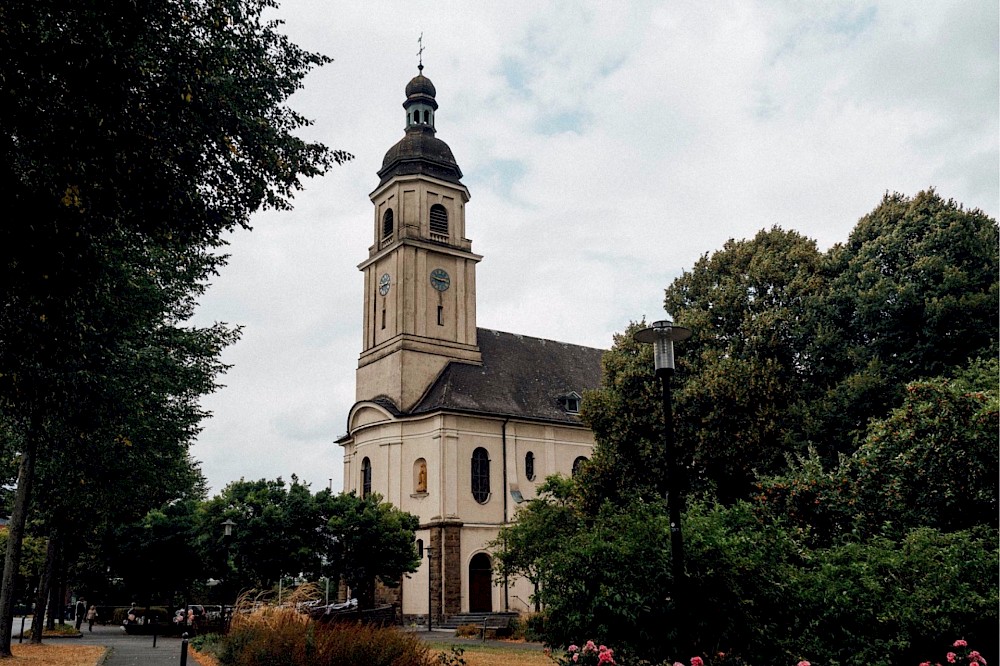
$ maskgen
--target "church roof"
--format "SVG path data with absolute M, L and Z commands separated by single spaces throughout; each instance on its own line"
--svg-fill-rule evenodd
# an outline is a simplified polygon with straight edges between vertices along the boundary
M 437 109 L 436 90 L 430 79 L 424 76 L 420 65 L 420 73 L 409 82 L 405 89 L 406 99 L 402 105 L 408 111 L 406 128 L 404 137 L 389 149 L 384 156 L 382 167 L 378 173 L 381 186 L 395 176 L 424 174 L 457 184 L 461 181 L 462 173 L 449 146 L 435 136 L 436 132 L 432 116 L 424 116 L 422 121 L 414 120 L 409 116 L 409 108 L 417 107 L 416 115 L 420 118 L 420 109 Z
M 423 413 L 445 409 L 576 424 L 580 423 L 579 415 L 566 410 L 560 400 L 601 386 L 601 360 L 604 350 L 487 329 L 477 328 L 477 336 L 483 362 L 482 366 L 453 362 L 445 369 L 411 413 Z
M 433 127 L 413 125 L 407 128 L 404 137 L 387 151 L 384 157 L 382 169 L 378 173 L 381 185 L 397 175 L 425 174 L 439 178 L 448 182 L 460 183 L 462 173 L 449 146 L 443 141 L 435 137 Z

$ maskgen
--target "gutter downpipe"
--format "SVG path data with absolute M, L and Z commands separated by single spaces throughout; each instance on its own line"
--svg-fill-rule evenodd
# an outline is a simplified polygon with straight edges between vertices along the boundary
M 507 425 L 510 418 L 505 418 L 502 424 L 502 442 L 503 470 L 503 528 L 508 524 L 508 495 L 509 491 L 508 486 L 507 447 Z M 504 576 L 504 604 L 505 612 L 509 612 L 509 582 L 506 573 Z

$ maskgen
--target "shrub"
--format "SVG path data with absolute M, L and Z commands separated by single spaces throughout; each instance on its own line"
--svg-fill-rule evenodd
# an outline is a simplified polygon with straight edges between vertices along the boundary
M 219 657 L 219 662 L 225 666 L 428 666 L 432 663 L 427 646 L 414 636 L 391 628 L 380 628 L 351 623 L 325 624 L 316 623 L 291 608 L 265 607 L 251 614 L 235 616 L 231 633 L 223 639 Z
M 523 639 L 530 641 L 544 641 L 546 617 L 544 613 L 533 613 L 522 616 L 518 623 L 523 629 Z
M 481 625 L 471 624 L 465 624 L 457 627 L 454 634 L 459 637 L 470 637 L 479 636 L 481 629 Z

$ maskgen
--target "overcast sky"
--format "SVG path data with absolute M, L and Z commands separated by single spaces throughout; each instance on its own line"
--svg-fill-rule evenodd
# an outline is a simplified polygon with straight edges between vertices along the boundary
M 483 258 L 477 272 L 478 326 L 604 348 L 632 320 L 661 318 L 663 289 L 703 254 L 772 225 L 798 230 L 826 248 L 845 239 L 859 218 L 874 208 L 887 190 L 912 195 L 930 186 L 970 207 L 998 215 L 998 8 L 996 0 L 857 2 L 738 1 L 726 2 L 472 2 L 284 0 L 275 13 L 294 42 L 335 60 L 310 74 L 290 104 L 316 123 L 303 134 L 357 157 L 306 184 L 290 212 L 258 214 L 252 231 L 233 234 L 228 265 L 203 300 L 196 322 L 222 321 L 244 326 L 243 339 L 223 355 L 233 367 L 222 380 L 226 387 L 203 401 L 213 415 L 192 450 L 215 493 L 232 480 L 298 476 L 318 488 L 342 489 L 342 453 L 334 440 L 345 432 L 361 345 L 363 275 L 356 269 L 373 241 L 372 192 L 385 151 L 404 135 L 403 87 L 417 72 L 417 38 L 423 33 L 425 73 L 437 87 L 436 135 L 452 148 L 468 186 L 467 235 Z

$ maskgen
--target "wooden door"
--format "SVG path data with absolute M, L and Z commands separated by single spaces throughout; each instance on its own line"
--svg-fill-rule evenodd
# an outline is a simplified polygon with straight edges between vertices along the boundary
M 469 567 L 469 612 L 492 612 L 492 572 L 491 561 L 488 555 L 484 553 L 478 553 L 471 559 Z

